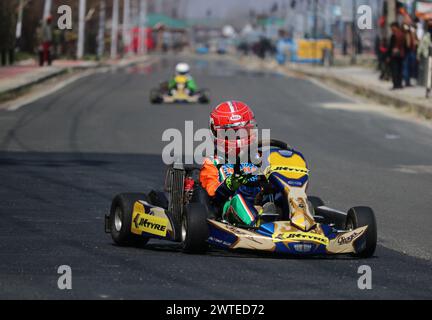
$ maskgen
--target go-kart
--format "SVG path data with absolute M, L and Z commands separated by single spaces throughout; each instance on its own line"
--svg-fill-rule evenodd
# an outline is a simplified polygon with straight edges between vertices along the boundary
M 305 195 L 309 179 L 309 170 L 302 154 L 280 141 L 272 140 L 265 145 L 259 142 L 258 150 L 262 155 L 262 162 L 259 170 L 255 174 L 259 177 L 252 183 L 262 189 L 255 204 L 259 213 L 258 223 L 253 226 L 231 224 L 223 220 L 220 208 L 214 205 L 199 184 L 199 168 L 177 164 L 170 167 L 167 172 L 164 192 L 153 191 L 148 194 L 123 194 L 116 196 L 112 203 L 110 214 L 105 217 L 105 232 L 110 233 L 117 246 L 143 246 L 152 238 L 168 240 L 181 243 L 182 250 L 187 253 L 203 254 L 211 247 L 227 249 L 247 249 L 294 255 L 325 255 L 348 254 L 364 258 L 371 257 L 375 251 L 377 240 L 377 228 L 373 209 L 366 207 L 354 207 L 346 213 L 327 207 L 320 198 Z M 234 175 L 242 174 L 237 163 L 234 167 Z M 279 194 L 279 200 L 275 200 Z
M 202 89 L 192 93 L 187 89 L 187 82 L 188 80 L 186 76 L 176 76 L 175 80 L 176 84 L 176 89 L 169 89 L 168 82 L 164 82 L 160 84 L 159 88 L 152 89 L 150 93 L 150 102 L 154 104 L 169 103 L 200 103 L 205 104 L 210 102 L 208 91 L 207 89 Z

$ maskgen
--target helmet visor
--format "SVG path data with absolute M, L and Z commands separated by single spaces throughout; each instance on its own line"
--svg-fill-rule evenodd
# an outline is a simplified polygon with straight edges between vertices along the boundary
M 255 121 L 250 121 L 248 122 L 243 122 L 231 124 L 220 126 L 212 126 L 212 132 L 216 139 L 221 139 L 230 141 L 234 141 L 242 139 L 256 135 L 257 126 Z
M 255 122 L 247 122 L 249 123 L 244 123 L 232 125 L 222 126 L 218 128 L 214 128 L 213 133 L 215 137 L 215 142 L 217 146 L 218 150 L 224 150 L 225 153 L 231 153 L 235 152 L 237 154 L 242 150 L 249 147 L 253 143 L 256 141 L 257 134 L 257 127 Z

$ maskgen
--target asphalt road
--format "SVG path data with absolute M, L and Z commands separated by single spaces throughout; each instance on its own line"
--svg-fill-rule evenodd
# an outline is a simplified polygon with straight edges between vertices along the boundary
M 103 231 L 103 218 L 114 195 L 123 192 L 145 192 L 162 187 L 164 165 L 161 160 L 162 134 L 166 128 L 184 129 L 184 120 L 193 120 L 196 129 L 206 127 L 211 105 L 171 105 L 151 106 L 148 102 L 149 89 L 172 73 L 176 58 L 169 57 L 152 64 L 89 76 L 70 85 L 58 92 L 12 112 L 0 110 L 0 299 L 50 299 L 122 299 L 271 299 L 334 298 L 395 299 L 432 298 L 432 128 L 425 124 L 374 111 L 304 79 L 289 78 L 276 74 L 248 71 L 222 60 L 190 59 L 198 83 L 211 89 L 214 104 L 227 99 L 243 100 L 253 106 L 261 128 L 272 128 L 272 138 L 284 139 L 306 155 L 312 172 L 310 193 L 319 195 L 331 206 L 345 211 L 356 204 L 374 207 L 378 221 L 379 245 L 374 259 L 358 260 L 350 257 L 299 259 L 213 251 L 204 256 L 183 255 L 176 244 L 152 241 L 146 249 L 117 248 Z M 73 290 L 61 292 L 57 287 L 57 267 L 68 264 L 73 270 Z M 362 291 L 357 286 L 358 268 L 368 264 L 373 270 L 373 289 Z

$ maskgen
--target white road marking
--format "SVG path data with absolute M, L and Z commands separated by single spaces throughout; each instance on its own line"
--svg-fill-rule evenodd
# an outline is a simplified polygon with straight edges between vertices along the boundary
M 10 112 L 13 112 L 38 100 L 44 97 L 54 93 L 75 82 L 79 80 L 94 74 L 105 73 L 126 67 L 130 64 L 127 62 L 116 66 L 111 66 L 103 67 L 96 69 L 89 70 L 78 74 L 67 79 L 57 84 L 48 89 L 44 88 L 40 92 L 34 93 L 30 93 L 14 100 L 0 104 L 0 111 L 3 110 Z M 150 65 L 154 63 L 155 59 L 148 59 L 148 60 L 136 63 L 142 66 L 146 66 Z
M 391 140 L 399 140 L 401 138 L 400 135 L 394 134 L 386 134 L 385 137 L 386 139 Z
M 395 171 L 402 172 L 400 173 L 415 174 L 432 174 L 432 165 L 400 165 L 393 169 Z

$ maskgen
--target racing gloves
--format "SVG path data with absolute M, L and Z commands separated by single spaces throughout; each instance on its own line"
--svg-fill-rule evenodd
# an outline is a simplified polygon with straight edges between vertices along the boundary
M 251 175 L 238 175 L 240 176 L 234 175 L 232 175 L 225 179 L 225 184 L 229 190 L 233 191 L 233 192 L 237 191 L 240 187 L 241 186 L 247 184 L 251 177 Z

